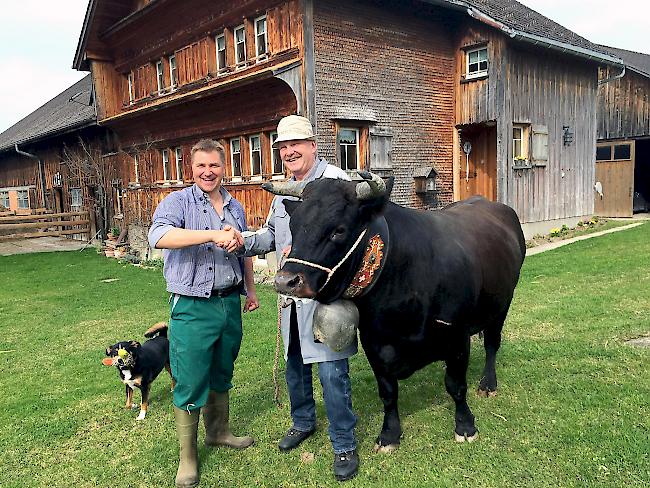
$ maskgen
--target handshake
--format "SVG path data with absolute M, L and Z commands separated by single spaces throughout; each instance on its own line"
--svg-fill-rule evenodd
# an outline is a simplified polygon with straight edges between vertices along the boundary
M 211 231 L 214 233 L 212 240 L 215 244 L 230 253 L 240 249 L 244 246 L 244 239 L 241 233 L 230 225 L 225 225 L 223 230 L 217 230 Z

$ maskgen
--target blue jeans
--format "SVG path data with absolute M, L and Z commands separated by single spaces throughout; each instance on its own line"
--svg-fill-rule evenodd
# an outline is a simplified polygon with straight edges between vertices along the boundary
M 334 360 L 318 363 L 319 378 L 322 386 L 324 402 L 329 422 L 328 432 L 335 453 L 338 454 L 356 449 L 356 441 L 354 431 L 357 419 L 352 409 L 350 377 L 348 359 Z M 315 403 L 313 395 L 312 372 L 312 364 L 304 364 L 301 353 L 295 310 L 292 304 L 290 336 L 286 369 L 286 378 L 291 407 L 291 415 L 294 429 L 305 432 L 315 429 L 316 423 Z

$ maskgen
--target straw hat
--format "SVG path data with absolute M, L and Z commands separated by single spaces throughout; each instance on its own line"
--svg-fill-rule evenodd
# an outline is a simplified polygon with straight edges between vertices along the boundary
M 315 137 L 311 123 L 307 118 L 296 115 L 290 115 L 281 119 L 278 125 L 277 130 L 278 137 L 273 144 L 275 148 L 278 143 L 293 140 L 315 140 Z

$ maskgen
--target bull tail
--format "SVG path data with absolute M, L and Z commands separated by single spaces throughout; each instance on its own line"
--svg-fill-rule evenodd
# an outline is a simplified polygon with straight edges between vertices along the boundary
M 168 324 L 165 322 L 158 322 L 149 328 L 144 334 L 145 337 L 150 338 L 157 336 L 161 336 L 165 337 L 167 336 Z

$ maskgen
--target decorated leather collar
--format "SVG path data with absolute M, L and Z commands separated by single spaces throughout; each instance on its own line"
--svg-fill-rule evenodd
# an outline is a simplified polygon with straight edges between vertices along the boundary
M 382 216 L 372 222 L 368 228 L 368 233 L 370 236 L 367 242 L 362 262 L 352 281 L 343 294 L 343 298 L 357 298 L 362 296 L 369 292 L 377 281 L 383 269 L 389 249 L 389 230 L 385 218 Z

